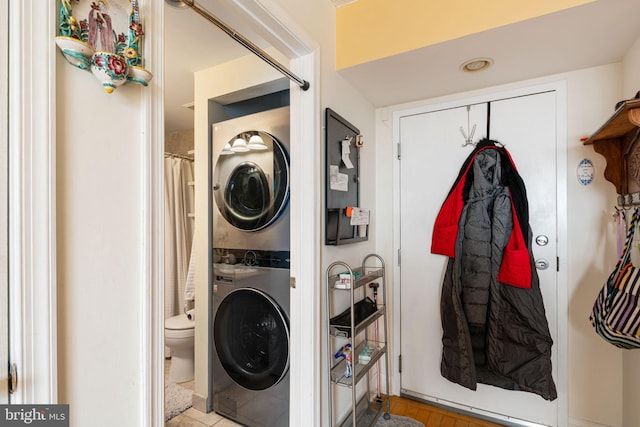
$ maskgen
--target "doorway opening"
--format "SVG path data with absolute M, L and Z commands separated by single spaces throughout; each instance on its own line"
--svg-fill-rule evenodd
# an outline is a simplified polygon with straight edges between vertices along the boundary
M 291 229 L 295 234 L 291 241 L 290 276 L 307 283 L 313 283 L 319 276 L 318 256 L 307 256 L 317 253 L 319 249 L 317 225 L 318 203 L 317 197 L 319 184 L 313 159 L 318 158 L 320 144 L 316 143 L 319 134 L 318 109 L 316 102 L 318 94 L 314 83 L 317 72 L 315 48 L 300 42 L 305 38 L 300 34 L 296 35 L 290 32 L 288 22 L 292 22 L 279 11 L 274 11 L 256 2 L 239 6 L 234 0 L 230 7 L 243 17 L 244 25 L 233 25 L 243 31 L 248 25 L 265 30 L 270 43 L 287 58 L 292 70 L 311 82 L 311 89 L 305 92 L 295 85 L 290 85 L 291 123 L 291 200 Z M 297 402 L 295 396 L 319 393 L 318 373 L 301 367 L 300 360 L 314 360 L 320 352 L 312 347 L 300 345 L 304 336 L 311 334 L 317 322 L 317 310 L 313 305 L 316 293 L 310 286 L 303 289 L 291 288 L 290 293 L 292 310 L 290 314 L 291 332 L 290 368 L 292 377 L 290 388 L 299 392 L 292 394 L 290 417 L 292 424 L 308 419 L 310 413 L 318 414 L 313 418 L 319 420 L 319 405 L 313 402 Z M 160 376 L 164 368 L 158 357 L 163 355 L 163 339 L 157 339 L 154 344 L 155 372 L 152 383 L 161 384 Z M 162 301 L 154 299 L 154 337 L 163 337 Z M 153 417 L 160 420 L 162 395 L 159 391 L 149 390 L 150 395 L 155 395 Z M 202 403 L 205 408 L 210 407 L 209 386 L 205 384 Z M 200 356 L 205 360 L 205 369 L 210 371 L 210 348 Z M 158 180 L 154 184 L 155 194 L 159 194 L 163 187 Z M 195 181 L 197 187 L 199 162 L 196 146 L 196 172 Z M 167 69 L 165 83 L 167 90 L 171 82 L 170 73 Z M 198 356 L 196 356 L 196 393 L 198 389 Z M 163 22 L 158 26 L 164 29 L 166 41 L 168 23 Z M 202 310 L 204 323 L 209 320 L 206 310 Z M 196 327 L 195 346 L 198 354 L 198 332 Z M 196 296 L 196 313 L 200 313 L 198 300 Z M 196 265 L 202 264 L 202 268 L 207 269 L 206 263 L 197 261 Z M 195 128 L 193 137 L 197 140 L 199 131 Z M 196 215 L 196 236 L 198 232 L 198 211 Z M 192 14 L 194 22 L 200 18 Z M 196 104 L 195 112 L 190 113 L 197 115 L 198 109 Z M 300 253 L 306 254 L 303 260 Z M 206 223 L 211 219 L 203 219 Z M 313 366 L 321 366 L 319 362 Z

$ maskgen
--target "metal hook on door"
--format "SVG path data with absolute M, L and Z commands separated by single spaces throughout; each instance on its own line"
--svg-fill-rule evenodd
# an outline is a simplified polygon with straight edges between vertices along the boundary
M 476 129 L 476 125 L 475 123 L 471 129 L 470 128 L 470 110 L 471 106 L 467 105 L 466 107 L 467 111 L 467 132 L 465 132 L 464 128 L 460 125 L 460 130 L 462 134 L 465 139 L 465 143 L 461 145 L 464 147 L 468 145 L 475 145 L 475 143 L 473 143 L 473 137 Z

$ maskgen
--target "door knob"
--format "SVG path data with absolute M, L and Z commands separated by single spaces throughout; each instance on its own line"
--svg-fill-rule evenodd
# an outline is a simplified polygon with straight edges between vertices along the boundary
M 535 260 L 535 265 L 538 270 L 545 270 L 549 267 L 549 263 L 546 259 L 542 258 Z
M 535 240 L 538 246 L 545 246 L 548 244 L 549 240 L 547 236 L 545 235 L 538 235 Z

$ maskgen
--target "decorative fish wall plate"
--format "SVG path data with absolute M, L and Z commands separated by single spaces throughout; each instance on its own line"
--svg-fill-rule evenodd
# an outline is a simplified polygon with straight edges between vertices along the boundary
M 69 63 L 83 70 L 91 71 L 102 84 L 107 93 L 111 93 L 120 85 L 132 82 L 147 86 L 152 77 L 151 72 L 143 67 L 144 63 L 141 50 L 142 44 L 143 30 L 138 8 L 138 0 L 61 0 L 59 19 L 59 34 L 56 38 L 56 43 Z

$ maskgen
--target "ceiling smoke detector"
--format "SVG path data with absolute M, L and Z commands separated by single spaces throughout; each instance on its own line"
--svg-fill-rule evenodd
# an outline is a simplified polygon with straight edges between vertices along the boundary
M 493 64 L 493 60 L 490 58 L 475 58 L 465 62 L 460 66 L 460 70 L 466 72 L 476 72 L 484 70 L 491 66 Z

